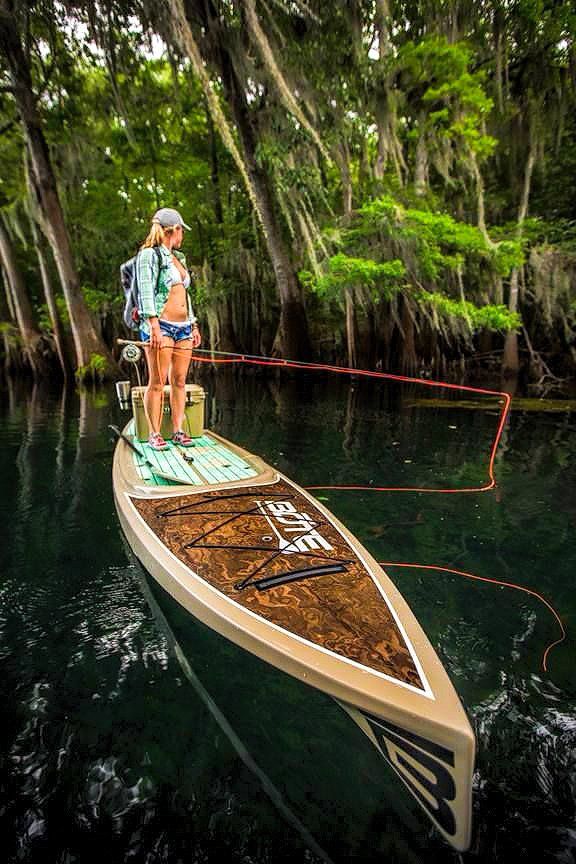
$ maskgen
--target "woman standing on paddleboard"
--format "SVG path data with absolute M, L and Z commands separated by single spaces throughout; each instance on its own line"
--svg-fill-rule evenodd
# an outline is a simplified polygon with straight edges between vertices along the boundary
M 144 398 L 146 413 L 151 430 L 148 443 L 155 450 L 166 449 L 168 445 L 160 433 L 163 410 L 164 385 L 169 377 L 171 410 L 173 430 L 172 441 L 182 446 L 191 446 L 193 442 L 183 429 L 185 406 L 185 385 L 193 349 L 201 345 L 201 335 L 191 306 L 189 294 L 190 278 L 184 255 L 180 252 L 184 228 L 189 229 L 176 209 L 162 208 L 154 214 L 151 229 L 139 252 L 136 260 L 141 339 L 150 344 L 145 350 L 148 368 L 149 382 Z

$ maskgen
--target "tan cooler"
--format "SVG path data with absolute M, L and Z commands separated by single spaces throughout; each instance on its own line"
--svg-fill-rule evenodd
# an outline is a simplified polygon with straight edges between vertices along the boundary
M 205 393 L 202 386 L 194 384 L 185 384 L 186 396 L 184 430 L 189 436 L 194 438 L 202 436 L 204 427 L 204 409 Z M 132 409 L 135 422 L 136 436 L 141 442 L 147 440 L 150 431 L 144 408 L 143 399 L 146 388 L 140 386 L 131 388 Z M 164 388 L 164 400 L 161 433 L 166 440 L 172 436 L 172 429 L 170 405 L 170 388 L 167 384 Z

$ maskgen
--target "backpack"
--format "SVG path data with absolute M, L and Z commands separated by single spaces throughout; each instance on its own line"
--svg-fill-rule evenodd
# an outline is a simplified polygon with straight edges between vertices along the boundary
M 137 255 L 123 263 L 120 267 L 120 280 L 125 300 L 123 315 L 123 321 L 127 328 L 133 330 L 138 330 L 140 325 L 140 318 L 138 304 L 138 291 L 136 262 L 139 252 Z M 161 253 L 158 247 L 153 247 L 157 256 L 159 269 L 158 274 L 159 279 L 162 262 L 162 258 Z

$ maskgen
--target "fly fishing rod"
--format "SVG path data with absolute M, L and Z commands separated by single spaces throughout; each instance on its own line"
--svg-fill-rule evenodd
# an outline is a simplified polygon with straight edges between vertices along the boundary
M 504 414 L 507 414 L 511 399 L 507 392 L 424 378 L 419 378 L 379 371 L 368 370 L 359 368 L 332 365 L 327 363 L 317 363 L 263 355 L 197 348 L 178 348 L 174 345 L 158 347 L 160 351 L 165 349 L 189 351 L 195 354 L 209 355 L 197 359 L 202 362 L 207 362 L 209 357 L 219 358 L 214 362 L 225 363 L 245 363 L 249 365 L 260 365 L 272 368 L 283 368 L 306 369 L 321 371 L 326 371 L 363 377 L 391 380 L 400 382 L 417 384 L 432 387 L 483 394 L 504 399 Z M 129 340 L 118 338 L 116 342 L 120 345 L 134 345 L 140 348 L 150 348 L 150 341 Z

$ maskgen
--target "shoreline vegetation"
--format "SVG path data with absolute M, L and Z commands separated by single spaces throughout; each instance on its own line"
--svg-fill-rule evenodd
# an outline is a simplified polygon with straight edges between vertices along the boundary
M 570 391 L 576 366 L 576 14 L 570 4 L 485 2 L 469 5 L 455 1 L 415 4 L 370 0 L 327 6 L 319 0 L 266 3 L 254 0 L 226 4 L 176 0 L 171 5 L 85 2 L 26 4 L 19 0 L 0 0 L 0 371 L 4 377 L 88 382 L 110 379 L 119 374 L 117 337 L 125 338 L 118 266 L 138 249 L 152 213 L 161 205 L 177 207 L 191 226 L 183 247 L 195 273 L 195 308 L 211 348 L 453 380 L 497 380 L 535 395 Z

